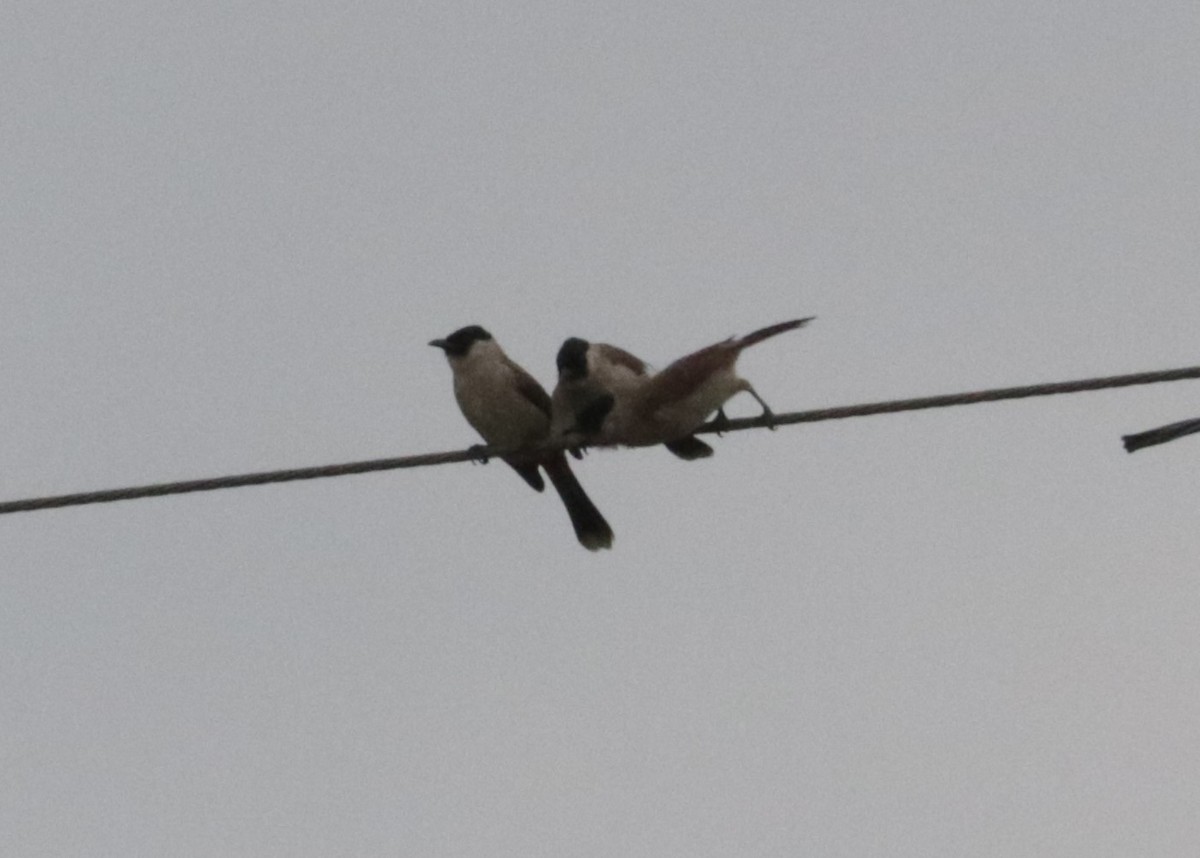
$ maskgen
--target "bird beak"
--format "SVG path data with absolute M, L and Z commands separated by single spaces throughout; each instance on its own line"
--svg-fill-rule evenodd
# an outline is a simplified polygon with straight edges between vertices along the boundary
M 434 339 L 429 342 L 428 345 L 434 347 L 442 349 L 443 351 L 447 348 L 448 344 L 445 339 Z

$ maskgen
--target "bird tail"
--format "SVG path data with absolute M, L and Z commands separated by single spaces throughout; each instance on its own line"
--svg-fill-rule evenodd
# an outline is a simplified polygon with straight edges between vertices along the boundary
M 776 335 L 799 328 L 805 325 L 817 317 L 809 317 L 776 324 L 760 329 L 737 339 L 736 343 L 739 349 L 744 349 Z
M 611 548 L 614 536 L 611 527 L 586 493 L 572 471 L 564 455 L 559 454 L 544 463 L 546 472 L 564 504 L 579 542 L 590 551 Z
M 686 461 L 691 461 L 712 456 L 714 451 L 710 445 L 692 435 L 680 439 L 664 442 L 665 447 L 676 456 Z
M 540 492 L 544 491 L 544 481 L 536 462 L 532 463 L 513 458 L 505 458 L 505 460 L 522 478 L 526 483 L 536 491 Z
M 1123 441 L 1126 451 L 1131 453 L 1143 448 L 1168 442 L 1180 437 L 1200 431 L 1200 419 L 1191 419 L 1134 434 L 1123 436 Z

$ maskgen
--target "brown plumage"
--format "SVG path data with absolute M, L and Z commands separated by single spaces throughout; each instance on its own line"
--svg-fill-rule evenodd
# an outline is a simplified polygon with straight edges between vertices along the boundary
M 486 330 L 478 326 L 468 326 L 429 344 L 444 350 L 453 373 L 455 397 L 464 416 L 489 445 L 517 448 L 536 445 L 549 439 L 552 411 L 550 396 L 532 376 L 509 358 Z M 592 551 L 610 547 L 613 540 L 612 529 L 576 479 L 563 452 L 508 455 L 503 458 L 532 487 L 540 492 L 545 488 L 541 468 L 546 472 L 564 504 L 579 542 Z
M 803 327 L 815 316 L 767 326 L 742 337 L 734 337 L 696 351 L 673 362 L 623 399 L 616 399 L 599 432 L 602 443 L 641 446 L 686 439 L 715 412 L 723 416 L 722 407 L 728 399 L 740 392 L 748 392 L 759 402 L 765 416 L 770 417 L 773 413 L 750 383 L 736 374 L 736 363 L 743 350 L 776 335 Z
M 652 375 L 646 363 L 626 350 L 604 343 L 593 343 L 577 338 L 568 338 L 563 344 L 557 356 L 559 379 L 552 396 L 553 412 L 552 434 L 557 437 L 570 431 L 589 436 L 597 435 L 606 416 L 618 400 L 633 395 L 636 390 L 648 383 Z M 712 447 L 693 436 L 669 440 L 665 445 L 675 455 L 687 461 L 712 456 Z

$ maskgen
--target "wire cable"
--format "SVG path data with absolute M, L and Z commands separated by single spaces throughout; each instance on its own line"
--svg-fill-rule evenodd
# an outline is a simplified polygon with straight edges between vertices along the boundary
M 0 515 L 12 513 L 283 482 L 333 477 L 378 471 L 485 460 L 516 451 L 498 447 L 476 446 L 463 450 L 379 459 L 340 464 L 253 473 L 18 500 L 0 503 Z M 737 419 L 705 424 L 696 433 L 720 433 L 889 413 L 964 405 L 995 401 L 1081 392 L 1200 378 L 1200 366 L 1169 370 L 915 398 Z M 565 438 L 537 446 L 532 450 L 550 452 L 578 445 L 578 439 Z
M 1132 453 L 1143 448 L 1165 443 L 1193 433 L 1200 432 L 1200 419 L 1193 419 L 1178 422 L 1122 437 L 1123 443 L 1127 452 Z

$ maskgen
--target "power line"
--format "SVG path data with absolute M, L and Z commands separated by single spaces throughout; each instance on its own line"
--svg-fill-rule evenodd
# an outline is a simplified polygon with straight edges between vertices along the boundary
M 974 404 L 984 402 L 1081 392 L 1200 378 L 1200 367 L 1188 367 L 1180 369 L 1130 374 L 1073 381 L 994 389 L 980 391 L 839 407 L 775 415 L 773 422 L 763 418 L 731 419 L 724 425 L 705 424 L 696 433 L 721 432 L 769 426 L 771 422 L 776 426 L 953 406 Z
M 514 451 L 499 447 L 477 446 L 464 450 L 371 460 L 350 463 L 254 473 L 19 500 L 0 503 L 0 514 L 240 487 L 244 486 L 332 477 L 378 471 L 474 461 L 484 457 L 495 457 Z M 1177 369 L 971 392 L 778 414 L 771 418 L 761 417 L 728 420 L 719 425 L 710 423 L 699 428 L 696 433 L 727 432 L 889 413 L 973 404 L 984 402 L 1053 395 L 1200 378 L 1200 366 Z M 548 451 L 565 449 L 570 443 L 564 440 L 545 443 L 534 449 Z
M 1126 451 L 1131 453 L 1143 448 L 1168 442 L 1193 433 L 1200 432 L 1200 419 L 1192 419 L 1174 423 L 1153 429 L 1133 434 L 1127 435 L 1122 438 Z

